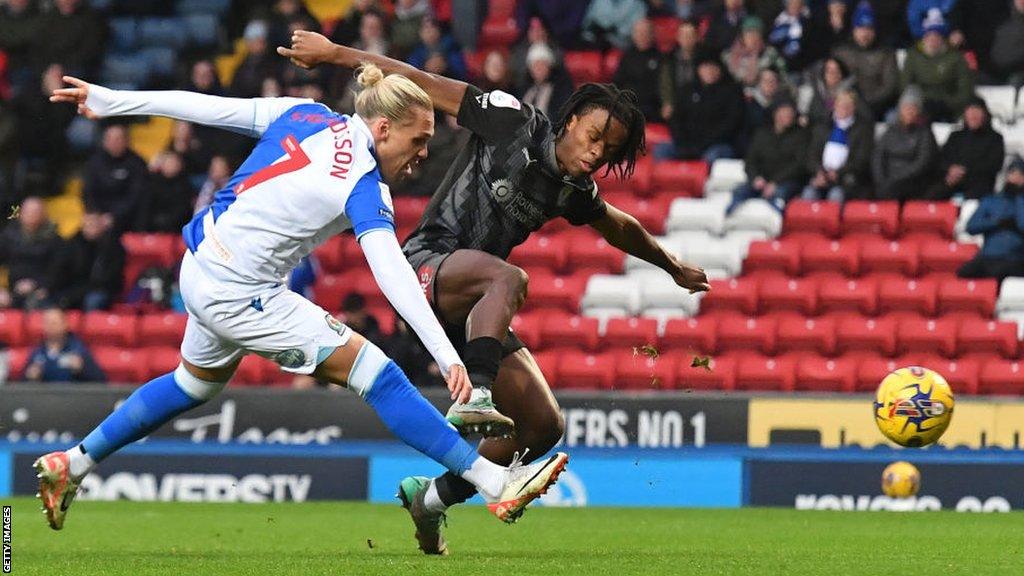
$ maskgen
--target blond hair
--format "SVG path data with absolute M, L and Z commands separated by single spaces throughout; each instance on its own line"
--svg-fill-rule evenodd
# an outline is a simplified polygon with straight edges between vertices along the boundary
M 412 106 L 419 106 L 429 111 L 433 111 L 433 104 L 426 92 L 406 77 L 398 74 L 385 75 L 379 67 L 371 63 L 363 63 L 357 70 L 357 82 L 361 87 L 355 98 L 355 109 L 358 115 L 365 119 L 384 117 L 396 122 L 404 118 Z

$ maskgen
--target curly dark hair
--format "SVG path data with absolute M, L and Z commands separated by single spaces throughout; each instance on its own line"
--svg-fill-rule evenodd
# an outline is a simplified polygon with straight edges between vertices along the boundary
M 627 179 L 633 174 L 637 159 L 646 153 L 645 134 L 645 118 L 639 107 L 637 95 L 632 90 L 619 88 L 613 84 L 599 83 L 588 83 L 579 87 L 570 97 L 562 109 L 559 120 L 554 127 L 557 135 L 562 135 L 568 122 L 574 115 L 579 117 L 595 109 L 604 109 L 610 114 L 603 130 L 607 132 L 613 118 L 622 123 L 627 129 L 627 138 L 624 144 L 609 161 L 604 174 L 613 173 L 620 179 Z

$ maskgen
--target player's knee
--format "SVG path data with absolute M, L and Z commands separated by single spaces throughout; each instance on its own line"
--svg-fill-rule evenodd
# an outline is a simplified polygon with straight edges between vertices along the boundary
M 211 399 L 218 394 L 226 385 L 229 378 L 225 378 L 220 381 L 209 380 L 193 375 L 184 365 L 180 363 L 173 374 L 174 381 L 181 390 L 190 397 L 199 403 L 203 403 Z
M 536 420 L 530 431 L 527 435 L 529 439 L 527 444 L 531 451 L 539 455 L 544 454 L 558 444 L 564 434 L 565 426 L 565 421 L 560 411 L 556 408 L 552 407 L 552 409 Z
M 517 266 L 507 265 L 502 268 L 498 280 L 507 292 L 517 304 L 517 307 L 522 305 L 525 301 L 527 294 L 529 277 L 525 270 Z

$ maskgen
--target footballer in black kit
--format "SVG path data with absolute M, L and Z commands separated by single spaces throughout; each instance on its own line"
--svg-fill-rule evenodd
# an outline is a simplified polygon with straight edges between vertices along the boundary
M 527 296 L 528 278 L 523 270 L 505 261 L 512 249 L 551 219 L 562 217 L 575 226 L 589 225 L 604 237 L 610 245 L 664 269 L 682 289 L 696 292 L 710 289 L 703 269 L 686 264 L 662 248 L 636 219 L 602 200 L 591 175 L 605 169 L 621 179 L 630 178 L 637 158 L 644 153 L 645 123 L 634 93 L 608 84 L 584 84 L 573 93 L 558 118 L 553 120 L 504 91 L 484 92 L 464 82 L 430 74 L 398 61 L 336 44 L 314 32 L 296 31 L 290 48 L 278 48 L 278 52 L 306 69 L 324 63 L 356 69 L 364 61 L 411 79 L 431 97 L 435 108 L 453 116 L 473 134 L 430 201 L 417 228 L 406 241 L 404 251 L 459 352 L 475 386 L 493 391 L 485 398 L 489 417 L 514 420 L 515 434 L 511 437 L 483 438 L 478 453 L 495 462 L 508 463 L 519 456 L 528 461 L 544 456 L 562 437 L 564 422 L 553 394 L 532 355 L 508 327 Z M 413 519 L 420 548 L 427 554 L 447 554 L 447 545 L 441 533 L 447 507 L 468 500 L 476 490 L 461 477 L 447 474 L 434 479 L 412 476 L 402 481 L 398 494 Z M 456 405 L 449 411 L 449 422 L 456 415 L 474 412 Z

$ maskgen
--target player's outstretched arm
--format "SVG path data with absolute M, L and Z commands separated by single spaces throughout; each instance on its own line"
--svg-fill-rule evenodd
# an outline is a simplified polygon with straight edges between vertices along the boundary
M 64 76 L 63 80 L 71 87 L 54 90 L 50 97 L 50 102 L 75 104 L 79 114 L 93 120 L 107 117 L 135 115 L 162 116 L 225 129 L 255 137 L 261 136 L 270 124 L 288 109 L 298 104 L 312 102 L 308 99 L 292 98 L 260 98 L 246 99 L 221 97 L 185 91 L 138 91 L 114 90 L 70 76 Z
M 457 116 L 467 87 L 467 83 L 428 73 L 403 62 L 383 56 L 372 54 L 350 47 L 335 44 L 323 35 L 313 32 L 298 30 L 292 34 L 292 44 L 291 48 L 277 47 L 277 53 L 288 58 L 295 64 L 306 69 L 325 63 L 354 69 L 364 62 L 376 65 L 386 74 L 397 73 L 409 78 L 429 95 L 436 108 L 452 116 Z
M 605 215 L 590 224 L 596 230 L 604 237 L 609 244 L 625 252 L 655 265 L 669 273 L 677 284 L 693 293 L 706 291 L 710 289 L 707 277 L 703 269 L 682 262 L 672 254 L 666 251 L 642 225 L 632 216 L 608 204 Z
M 402 252 L 395 234 L 390 230 L 374 229 L 359 236 L 359 242 L 376 281 L 383 294 L 418 336 L 431 354 L 444 374 L 453 400 L 464 403 L 469 400 L 472 388 L 464 365 L 432 311 L 414 272 Z

